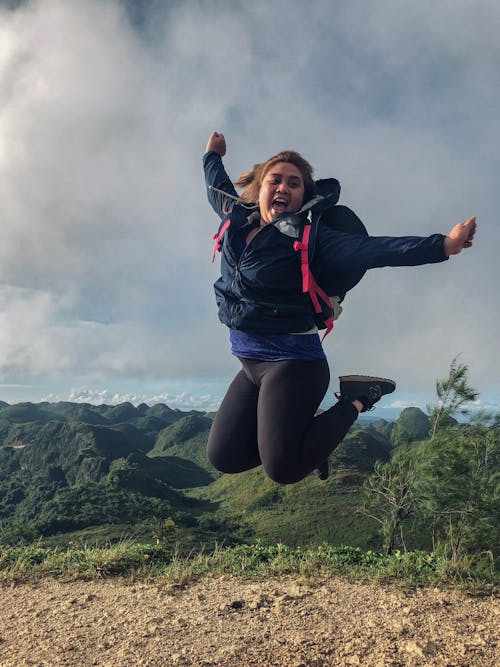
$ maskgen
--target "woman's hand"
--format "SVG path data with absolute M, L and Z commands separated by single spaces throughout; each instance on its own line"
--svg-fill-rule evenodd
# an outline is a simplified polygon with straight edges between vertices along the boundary
M 221 157 L 225 155 L 226 151 L 226 144 L 225 139 L 223 134 L 213 131 L 210 136 L 207 144 L 205 152 L 207 153 L 213 151 L 217 152 Z
M 476 217 L 473 216 L 465 221 L 456 225 L 445 238 L 444 245 L 445 254 L 448 256 L 460 253 L 463 249 L 471 247 L 472 245 L 477 225 L 476 224 Z

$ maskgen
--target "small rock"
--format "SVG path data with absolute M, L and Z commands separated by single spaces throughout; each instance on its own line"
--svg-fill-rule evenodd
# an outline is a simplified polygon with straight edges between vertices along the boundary
M 439 649 L 438 645 L 434 642 L 432 641 L 428 641 L 424 648 L 424 653 L 428 656 L 433 656 L 437 654 L 439 650 Z
M 407 641 L 404 648 L 409 653 L 417 655 L 420 657 L 425 657 L 423 648 L 416 641 L 412 640 L 408 641 Z
M 187 622 L 185 618 L 181 617 L 177 617 L 173 619 L 173 622 L 175 625 L 183 627 L 187 625 Z
M 254 610 L 262 608 L 262 607 L 268 603 L 268 599 L 264 596 L 263 595 L 259 595 L 254 598 L 255 599 L 250 600 L 248 606 L 250 610 Z

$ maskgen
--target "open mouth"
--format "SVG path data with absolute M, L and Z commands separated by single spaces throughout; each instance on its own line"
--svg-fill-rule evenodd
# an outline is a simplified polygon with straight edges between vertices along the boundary
M 272 202 L 272 206 L 273 210 L 277 213 L 281 213 L 286 211 L 288 204 L 287 200 L 283 198 L 279 197 L 276 197 Z

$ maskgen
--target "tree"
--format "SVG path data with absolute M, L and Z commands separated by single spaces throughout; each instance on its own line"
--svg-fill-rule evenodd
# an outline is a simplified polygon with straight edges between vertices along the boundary
M 431 411 L 432 428 L 427 440 L 396 448 L 390 462 L 384 465 L 377 463 L 374 473 L 365 483 L 365 500 L 361 511 L 376 520 L 380 525 L 385 547 L 389 554 L 400 544 L 404 547 L 403 534 L 409 544 L 432 542 L 433 548 L 442 548 L 457 556 L 488 551 L 494 553 L 500 549 L 500 416 L 477 413 L 468 423 L 459 424 L 451 417 L 458 409 L 463 413 L 467 411 L 467 403 L 477 398 L 478 394 L 469 384 L 467 367 L 454 358 L 447 378 L 436 382 L 438 401 Z M 411 516 L 413 525 L 408 525 Z
M 422 453 L 427 462 L 426 473 L 421 482 L 425 500 L 421 507 L 425 523 L 431 529 L 433 545 L 447 545 L 453 548 L 454 553 L 467 553 L 490 550 L 494 551 L 500 547 L 500 471 L 500 428 L 477 419 L 476 422 L 439 430 L 434 439 L 425 444 Z
M 373 474 L 364 483 L 364 500 L 360 512 L 372 518 L 380 524 L 385 549 L 387 554 L 392 554 L 400 542 L 404 547 L 403 532 L 403 523 L 414 514 L 422 499 L 421 495 L 418 489 L 419 472 L 417 464 L 407 449 L 398 449 L 388 463 L 376 462 Z
M 436 405 L 428 407 L 432 424 L 431 435 L 431 439 L 434 438 L 439 428 L 449 426 L 453 414 L 459 411 L 463 414 L 468 414 L 467 404 L 477 399 L 479 394 L 468 384 L 468 366 L 458 363 L 458 356 L 451 361 L 448 377 L 436 381 L 436 389 L 438 400 Z

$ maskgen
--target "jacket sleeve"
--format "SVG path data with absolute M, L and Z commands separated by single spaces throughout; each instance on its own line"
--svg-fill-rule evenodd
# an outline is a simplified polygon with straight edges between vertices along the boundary
M 208 200 L 214 210 L 221 219 L 227 215 L 227 210 L 224 211 L 225 205 L 231 202 L 230 198 L 226 197 L 221 193 L 211 189 L 210 186 L 216 187 L 230 195 L 237 195 L 236 191 L 223 165 L 221 157 L 216 151 L 210 151 L 203 156 L 203 162 Z
M 368 269 L 381 267 L 414 266 L 425 264 L 442 262 L 448 259 L 444 251 L 444 242 L 445 236 L 441 234 L 434 234 L 428 237 L 409 236 L 397 237 L 384 237 L 362 236 L 336 231 L 319 225 L 315 258 L 321 271 L 333 270 L 337 272 L 344 272 L 356 270 L 364 271 Z

